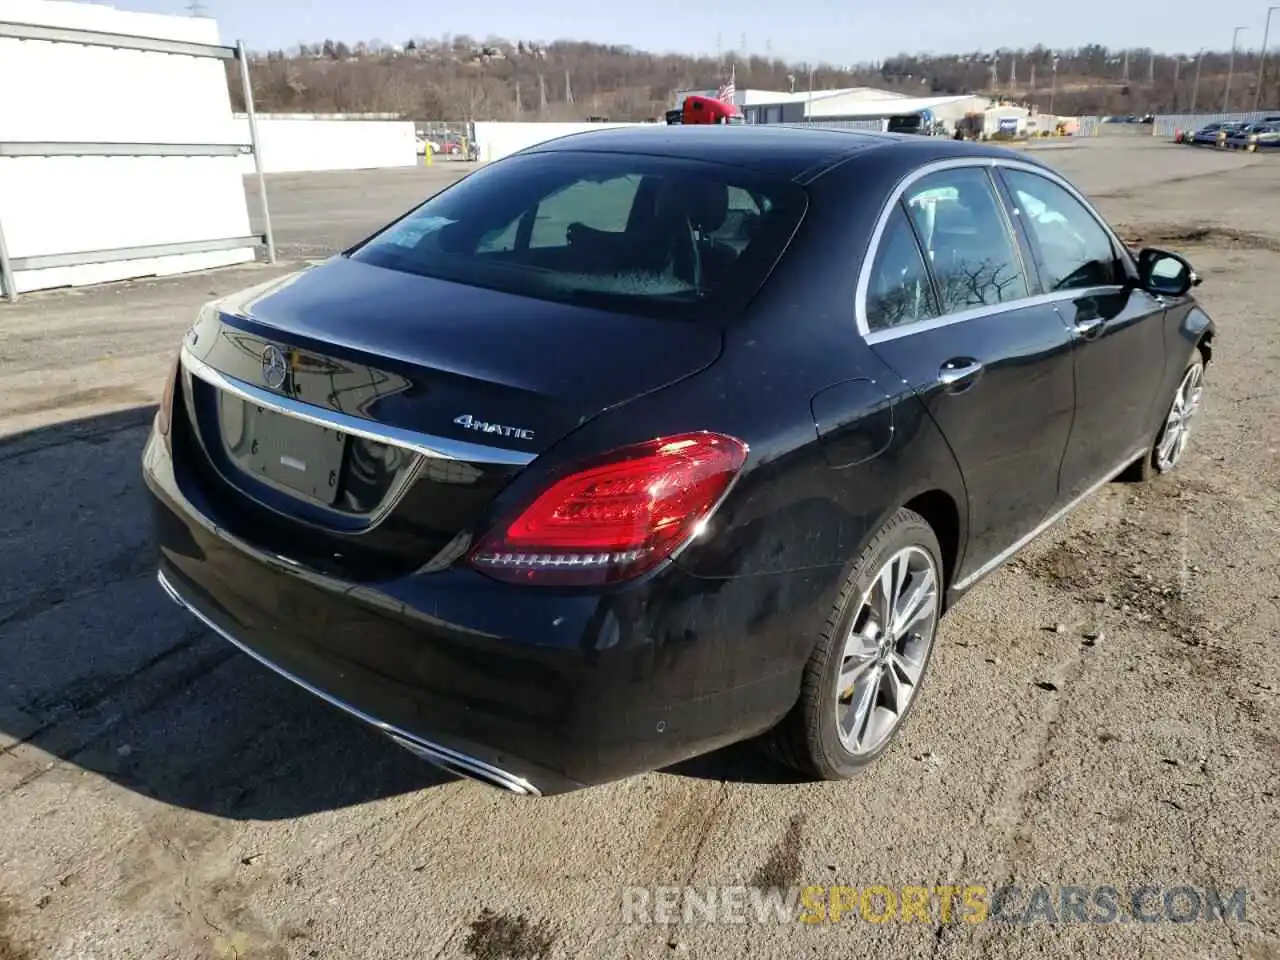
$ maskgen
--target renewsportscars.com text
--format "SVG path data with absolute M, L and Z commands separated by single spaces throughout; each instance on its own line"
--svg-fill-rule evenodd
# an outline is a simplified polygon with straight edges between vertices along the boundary
M 1224 891 L 1213 887 L 1134 885 L 1075 886 L 958 884 L 927 886 L 809 886 L 784 889 L 741 886 L 707 887 L 627 887 L 622 892 L 622 922 L 632 924 L 802 923 L 812 925 L 843 922 L 888 923 L 1008 923 L 1015 924 L 1244 922 L 1249 891 L 1242 887 Z

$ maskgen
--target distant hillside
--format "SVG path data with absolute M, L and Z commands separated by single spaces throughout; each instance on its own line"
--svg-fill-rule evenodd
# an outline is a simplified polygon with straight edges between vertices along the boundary
M 649 53 L 629 48 L 563 40 L 548 44 L 457 36 L 440 39 L 415 38 L 401 44 L 325 42 L 256 55 L 251 66 L 257 109 L 267 112 L 393 112 L 415 120 L 528 119 L 567 120 L 601 116 L 616 120 L 659 118 L 677 90 L 717 86 L 734 69 L 738 88 L 801 90 L 863 85 L 916 94 L 985 93 L 1049 107 L 1056 59 L 1057 94 L 1052 97 L 1056 113 L 1084 115 L 1184 111 L 1190 106 L 1196 71 L 1195 61 L 1141 50 L 1118 51 L 1095 45 L 1057 52 L 1044 48 L 950 55 L 897 55 L 880 62 L 838 67 L 728 54 L 721 58 Z M 1221 110 L 1228 69 L 1228 53 L 1205 53 L 1195 103 L 1200 113 Z M 1259 65 L 1257 57 L 1237 53 L 1231 89 L 1231 110 L 1248 110 L 1253 104 Z M 1280 55 L 1268 60 L 1262 107 L 1280 107 Z M 238 71 L 230 70 L 233 98 L 242 105 Z

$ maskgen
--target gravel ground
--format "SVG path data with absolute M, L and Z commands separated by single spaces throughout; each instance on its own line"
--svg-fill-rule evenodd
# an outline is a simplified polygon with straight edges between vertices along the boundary
M 138 460 L 161 372 L 199 303 L 289 268 L 287 264 L 33 296 L 0 309 L 0 463 L 9 505 L 0 522 L 0 868 L 0 960 L 143 958 L 601 958 L 758 956 L 1280 958 L 1280 723 L 1280 565 L 1280 405 L 1275 273 L 1280 230 L 1280 161 L 1116 137 L 1045 152 L 1130 236 L 1183 249 L 1206 279 L 1200 296 L 1221 329 L 1198 432 L 1178 473 L 1144 487 L 1114 484 L 980 587 L 945 620 L 924 699 L 897 743 L 874 769 L 850 784 L 802 784 L 739 747 L 677 769 L 544 801 L 525 801 L 440 775 L 205 634 L 156 588 Z M 855 911 L 836 924 L 624 924 L 624 886 L 998 886 L 1010 882 L 1029 903 L 1037 886 L 1116 887 L 1124 904 L 1133 886 L 1247 889 L 1246 915 L 1178 923 L 1169 910 L 1155 922 L 1045 923 L 943 921 L 869 923 Z M 282 249 L 288 257 L 319 255 L 359 237 L 447 176 L 438 169 L 275 178 L 269 187 Z

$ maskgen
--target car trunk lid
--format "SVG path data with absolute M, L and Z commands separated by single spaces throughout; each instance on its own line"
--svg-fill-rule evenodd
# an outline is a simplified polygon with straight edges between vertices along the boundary
M 691 375 L 713 363 L 721 350 L 721 332 L 715 324 L 660 320 L 530 299 L 337 258 L 215 305 L 203 313 L 184 344 L 184 401 L 191 427 L 192 455 L 203 465 L 202 482 L 222 521 L 240 537 L 290 558 L 359 579 L 420 567 L 465 533 L 514 473 L 577 426 L 601 412 Z

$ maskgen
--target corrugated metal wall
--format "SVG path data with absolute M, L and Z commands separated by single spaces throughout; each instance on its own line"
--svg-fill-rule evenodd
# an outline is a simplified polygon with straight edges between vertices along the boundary
M 884 129 L 885 120 L 880 119 L 851 119 L 847 120 L 810 120 L 780 124 L 788 126 L 813 127 L 835 129 L 880 131 Z M 1098 136 L 1102 121 L 1099 116 L 1078 117 L 1079 128 L 1075 136 L 1090 137 Z
M 1152 134 L 1157 137 L 1173 137 L 1177 130 L 1192 131 L 1199 129 L 1210 123 L 1219 122 L 1257 122 L 1264 116 L 1280 115 L 1280 108 L 1256 112 L 1238 113 L 1206 113 L 1171 115 L 1157 115 L 1154 119 Z
M 797 123 L 788 123 L 787 126 L 798 126 L 830 129 L 853 130 L 880 131 L 884 129 L 885 120 L 877 118 L 870 119 L 824 120 L 808 120 Z

